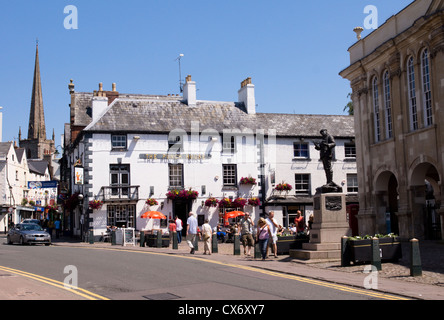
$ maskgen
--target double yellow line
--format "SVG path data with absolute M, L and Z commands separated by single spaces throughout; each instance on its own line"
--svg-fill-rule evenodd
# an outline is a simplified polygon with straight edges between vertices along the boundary
M 8 267 L 0 266 L 0 270 L 10 273 L 25 277 L 59 288 L 65 290 L 74 294 L 82 297 L 88 300 L 109 300 L 109 299 L 91 292 L 84 289 L 71 287 L 62 282 L 61 282 L 48 278 L 34 274 L 19 270 L 10 268 Z

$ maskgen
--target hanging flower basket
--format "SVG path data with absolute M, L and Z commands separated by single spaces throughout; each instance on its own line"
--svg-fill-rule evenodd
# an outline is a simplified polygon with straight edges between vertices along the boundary
M 240 184 L 243 185 L 256 185 L 257 183 L 255 178 L 249 177 L 242 177 L 240 180 Z
M 247 199 L 239 197 L 240 198 L 236 198 L 233 202 L 233 206 L 236 207 L 244 207 L 247 203 L 248 202 Z
M 57 211 L 57 206 L 55 205 L 49 205 L 45 207 L 45 212 L 50 212 L 48 213 L 55 212 Z
M 190 200 L 196 200 L 199 195 L 199 193 L 198 192 L 191 189 L 187 190 L 181 190 L 173 189 L 175 190 L 170 190 L 166 195 L 167 198 L 171 200 L 177 199 Z
M 286 183 L 282 183 L 278 184 L 275 188 L 276 190 L 281 191 L 290 191 L 292 190 L 292 186 L 290 184 Z
M 254 197 L 249 199 L 248 200 L 248 204 L 251 206 L 260 206 L 261 202 L 260 204 L 260 199 L 256 197 Z
M 232 207 L 233 203 L 231 199 L 229 198 L 223 198 L 223 199 L 219 201 L 219 206 L 223 208 L 228 208 Z
M 146 204 L 149 206 L 151 206 L 158 205 L 158 201 L 157 200 L 153 198 L 150 198 L 146 200 Z
M 168 193 L 166 193 L 166 195 L 167 199 L 172 200 L 176 199 L 177 198 L 179 194 L 179 190 L 175 189 L 173 190 L 168 191 Z
M 65 209 L 71 210 L 78 206 L 80 202 L 79 198 L 79 194 L 78 192 L 73 194 L 70 197 L 65 200 L 64 201 L 63 205 Z
M 89 208 L 95 210 L 95 209 L 97 210 L 101 209 L 101 208 L 103 204 L 103 202 L 99 200 L 94 200 L 89 202 Z
M 205 202 L 205 206 L 208 207 L 217 207 L 219 204 L 219 200 L 215 199 L 217 198 L 212 197 L 208 199 Z
M 189 190 L 183 190 L 179 193 L 179 197 L 180 197 L 184 199 L 191 200 L 195 200 L 199 196 L 199 192 L 195 191 L 190 188 Z

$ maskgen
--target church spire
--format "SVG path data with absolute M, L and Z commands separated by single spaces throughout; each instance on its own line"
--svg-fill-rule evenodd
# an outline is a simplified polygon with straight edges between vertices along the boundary
M 29 122 L 28 135 L 28 139 L 31 140 L 40 138 L 42 139 L 46 139 L 46 132 L 44 114 L 43 100 L 42 91 L 40 71 L 39 60 L 39 52 L 38 41 L 37 39 L 36 47 L 36 51 L 35 66 L 33 84 L 30 115 Z

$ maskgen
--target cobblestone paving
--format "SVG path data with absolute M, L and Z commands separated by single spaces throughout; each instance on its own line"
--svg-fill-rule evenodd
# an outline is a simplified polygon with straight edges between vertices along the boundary
M 378 272 L 378 276 L 392 279 L 419 283 L 435 285 L 444 287 L 444 241 L 424 241 L 420 243 L 420 248 L 422 267 L 422 276 L 414 277 L 410 276 L 410 243 L 402 243 L 402 248 L 403 258 L 396 263 L 384 262 L 382 264 L 382 270 Z M 363 273 L 365 265 L 353 265 L 349 267 L 341 267 L 339 262 L 330 262 L 326 263 L 314 263 L 309 265 L 314 267 L 353 273 Z
M 420 241 L 420 250 L 422 266 L 422 276 L 414 277 L 410 276 L 410 244 L 406 242 L 402 242 L 402 253 L 403 257 L 397 263 L 385 262 L 382 263 L 382 270 L 378 272 L 378 276 L 398 280 L 441 286 L 444 288 L 444 241 Z M 339 261 L 328 262 L 308 263 L 305 265 L 315 268 L 323 268 L 337 271 L 355 273 L 363 273 L 365 266 L 364 264 L 354 265 L 347 267 L 341 267 Z M 219 244 L 219 254 L 233 254 L 233 244 Z M 283 259 L 288 260 L 288 256 L 280 256 L 279 260 Z M 241 245 L 241 253 L 243 256 L 243 249 Z

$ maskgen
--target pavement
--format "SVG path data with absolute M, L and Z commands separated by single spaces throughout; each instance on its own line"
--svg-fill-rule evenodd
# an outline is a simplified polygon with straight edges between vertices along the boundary
M 368 273 L 366 265 L 353 265 L 349 267 L 340 267 L 340 261 L 306 261 L 293 259 L 287 255 L 282 255 L 276 258 L 272 256 L 264 261 L 250 256 L 245 256 L 241 245 L 241 255 L 234 255 L 233 243 L 218 244 L 218 252 L 211 255 L 203 255 L 203 243 L 199 243 L 199 250 L 192 256 L 185 242 L 179 244 L 179 249 L 145 247 L 112 245 L 106 242 L 96 242 L 92 244 L 81 242 L 68 238 L 53 240 L 53 246 L 62 246 L 144 251 L 204 259 L 214 263 L 222 263 L 227 265 L 254 268 L 284 275 L 296 276 L 302 279 L 309 279 L 320 281 L 388 294 L 399 295 L 408 299 L 423 300 L 444 300 L 444 241 L 420 241 L 420 248 L 422 267 L 422 276 L 416 277 L 410 276 L 409 258 L 409 243 L 403 243 L 403 258 L 396 263 L 382 263 L 382 270 L 375 273 Z M 0 268 L 0 300 L 81 300 L 89 298 L 66 290 L 63 286 L 57 287 L 25 275 Z M 0 236 L 0 243 L 4 242 L 4 237 Z M 369 285 L 372 289 L 367 289 Z

